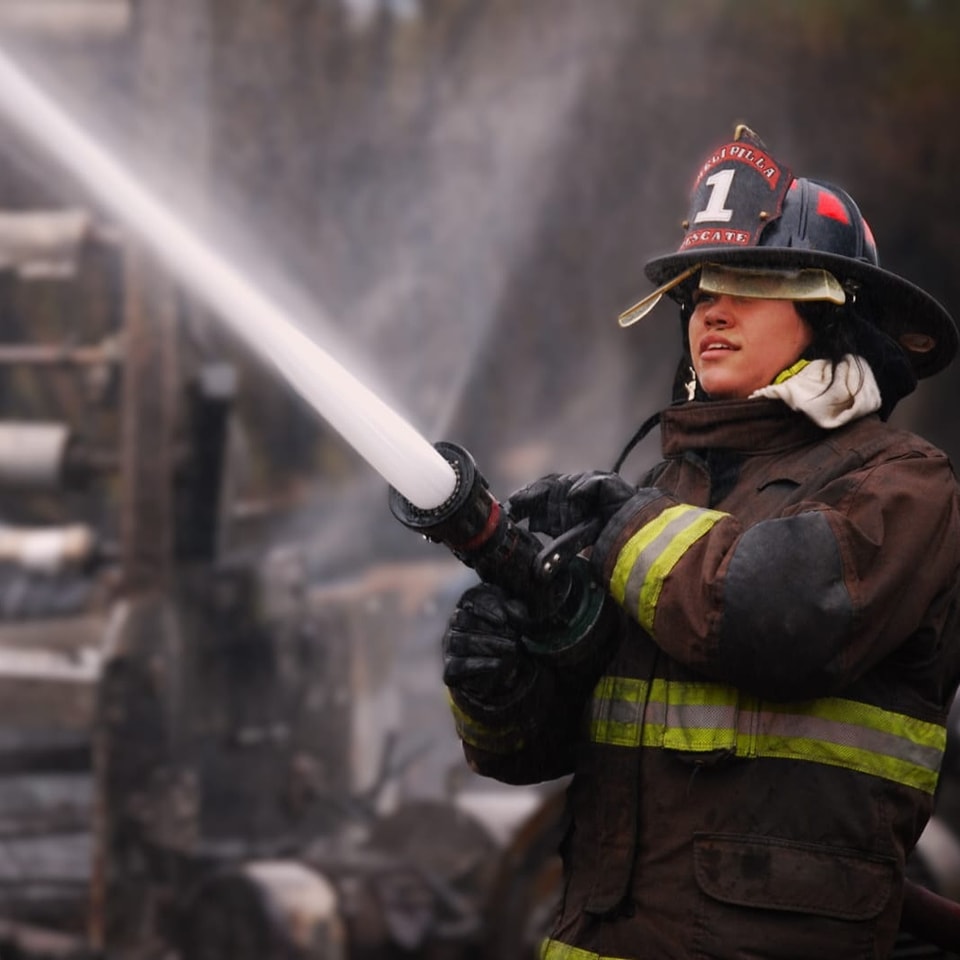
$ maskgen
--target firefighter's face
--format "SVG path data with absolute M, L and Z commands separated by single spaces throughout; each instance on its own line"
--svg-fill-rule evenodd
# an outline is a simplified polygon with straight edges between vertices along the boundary
M 754 391 L 771 383 L 776 376 L 799 359 L 812 340 L 812 331 L 797 311 L 792 301 L 751 298 L 697 291 L 694 295 L 694 306 L 689 325 L 689 340 L 693 365 L 699 382 L 709 397 L 717 399 L 747 398 Z

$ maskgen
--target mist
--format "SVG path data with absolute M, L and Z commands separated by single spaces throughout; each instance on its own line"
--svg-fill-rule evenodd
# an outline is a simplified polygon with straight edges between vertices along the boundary
M 616 315 L 649 291 L 644 262 L 677 247 L 692 178 L 704 153 L 745 121 L 798 176 L 821 177 L 850 191 L 874 230 L 883 266 L 926 288 L 956 314 L 960 309 L 955 172 L 960 166 L 960 132 L 954 120 L 960 85 L 960 6 L 947 0 L 772 3 L 755 0 L 598 0 L 272 0 L 100 0 L 87 26 L 0 7 L 0 41 L 70 117 L 122 162 L 215 252 L 429 441 L 450 440 L 468 448 L 499 499 L 545 472 L 608 469 L 641 422 L 668 403 L 680 350 L 679 317 L 669 303 L 629 330 L 618 329 Z M 483 790 L 464 767 L 440 684 L 439 639 L 451 607 L 473 575 L 442 549 L 401 527 L 387 509 L 387 484 L 287 378 L 168 265 L 147 260 L 163 295 L 143 294 L 149 316 L 171 315 L 177 344 L 172 433 L 184 425 L 188 388 L 207 363 L 227 363 L 236 371 L 217 550 L 188 596 L 217 609 L 183 645 L 184 668 L 175 685 L 178 745 L 196 740 L 187 752 L 201 799 L 198 832 L 268 845 L 290 813 L 278 786 L 301 748 L 339 789 L 364 792 L 378 775 L 387 731 L 408 763 L 394 776 L 393 799 Z M 79 183 L 60 159 L 5 125 L 0 150 L 0 189 L 6 210 L 77 207 L 139 252 L 138 230 Z M 42 289 L 36 315 L 26 310 L 26 294 L 9 293 L 1 341 L 88 344 L 105 336 L 104 312 L 85 312 L 70 286 Z M 32 378 L 5 369 L 2 397 L 18 416 L 66 420 L 77 434 L 101 442 L 125 410 L 91 416 L 84 405 L 89 389 L 45 369 Z M 960 458 L 957 373 L 948 368 L 900 405 L 894 418 Z M 90 508 L 86 489 L 15 506 L 24 522 L 62 522 L 79 510 L 120 539 L 129 507 L 116 483 Z M 623 473 L 636 480 L 659 454 L 656 430 L 628 459 Z M 197 566 L 173 556 L 169 592 L 176 597 Z M 314 704 L 343 720 L 342 736 L 317 724 Z M 236 749 L 234 720 L 250 741 L 265 737 L 263 753 Z M 277 649 L 257 660 L 259 628 L 278 635 Z M 313 809 L 295 828 L 320 833 L 326 824 Z M 345 677 L 334 690 L 312 681 L 335 668 Z M 178 432 L 172 460 L 179 471 L 186 442 Z M 222 592 L 244 614 L 217 608 Z

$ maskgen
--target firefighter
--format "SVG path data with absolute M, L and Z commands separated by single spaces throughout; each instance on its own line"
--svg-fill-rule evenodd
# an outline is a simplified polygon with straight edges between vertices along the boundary
M 795 176 L 744 126 L 699 168 L 681 247 L 645 268 L 657 290 L 620 318 L 627 327 L 666 294 L 680 306 L 685 354 L 676 399 L 659 415 L 663 461 L 634 486 L 614 471 L 543 477 L 509 498 L 511 515 L 552 537 L 589 518 L 602 524 L 589 561 L 606 592 L 604 615 L 574 656 L 552 656 L 524 644 L 524 609 L 497 587 L 479 583 L 462 596 L 443 637 L 444 674 L 467 759 L 476 772 L 510 783 L 533 783 L 569 774 L 562 902 L 541 956 L 546 959 L 889 957 L 900 922 L 905 860 L 931 813 L 946 734 L 945 719 L 959 678 L 960 515 L 957 483 L 947 456 L 925 441 L 888 423 L 892 409 L 921 379 L 945 369 L 957 351 L 957 330 L 943 306 L 908 281 L 880 268 L 872 233 L 851 197 L 834 185 Z

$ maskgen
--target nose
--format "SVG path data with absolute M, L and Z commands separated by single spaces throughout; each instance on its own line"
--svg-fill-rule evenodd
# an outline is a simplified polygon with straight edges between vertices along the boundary
M 701 319 L 704 325 L 709 328 L 724 327 L 731 323 L 730 303 L 727 295 L 722 294 L 714 296 L 708 300 L 701 303 L 702 311 Z

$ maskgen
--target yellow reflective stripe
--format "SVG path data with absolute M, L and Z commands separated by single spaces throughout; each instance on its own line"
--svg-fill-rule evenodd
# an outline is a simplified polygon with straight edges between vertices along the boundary
M 610 581 L 610 591 L 615 600 L 634 613 L 638 621 L 647 631 L 652 633 L 657 604 L 665 579 L 684 553 L 720 519 L 729 514 L 680 503 L 665 510 L 631 537 L 619 552 Z
M 871 704 L 837 698 L 823 698 L 805 702 L 809 714 L 837 722 L 849 722 L 853 720 L 857 725 L 885 732 L 891 732 L 890 717 L 898 717 L 897 730 L 899 735 L 905 736 L 917 743 L 936 748 L 944 748 L 946 732 L 944 727 L 903 714 L 895 713 Z M 769 703 L 765 707 L 767 711 L 785 713 L 794 712 L 789 704 Z
M 812 761 L 873 775 L 933 793 L 946 743 L 945 727 L 858 701 L 834 698 L 788 703 L 761 702 L 729 685 L 700 682 L 674 683 L 659 679 L 650 684 L 640 679 L 605 676 L 596 686 L 591 707 L 591 737 L 595 742 L 617 746 L 661 747 L 686 752 L 726 750 L 739 757 L 761 757 Z
M 610 592 L 617 602 L 623 604 L 628 578 L 639 557 L 650 544 L 655 541 L 675 518 L 695 508 L 680 504 L 666 509 L 653 520 L 645 525 L 629 539 L 621 550 L 616 562 L 610 583 Z
M 506 754 L 519 752 L 526 744 L 521 730 L 516 725 L 507 725 L 503 727 L 492 727 L 481 723 L 469 715 L 453 700 L 448 691 L 447 696 L 451 711 L 453 715 L 456 732 L 463 742 L 491 753 Z
M 592 702 L 591 737 L 594 741 L 622 746 L 639 746 L 640 729 L 639 712 L 634 706 L 641 703 L 648 685 L 645 681 L 629 678 L 604 675 L 598 682 L 594 690 Z M 618 704 L 625 704 L 629 707 L 622 711 L 625 717 L 621 718 L 612 715 L 612 708 Z
M 780 759 L 807 760 L 851 770 L 896 782 L 932 794 L 937 786 L 938 772 L 898 758 L 880 755 L 861 748 L 839 745 L 814 739 L 773 737 L 760 736 L 757 742 L 757 756 Z
M 627 746 L 666 746 L 676 749 L 719 749 L 718 734 L 724 731 L 728 734 L 726 746 L 732 746 L 737 735 L 735 708 L 738 702 L 738 691 L 732 687 L 710 682 L 669 684 L 669 701 L 674 713 L 686 706 L 702 707 L 712 712 L 714 718 L 721 713 L 729 713 L 729 722 L 724 727 L 715 721 L 701 730 L 687 726 L 668 726 L 666 719 L 666 705 L 668 701 L 668 682 L 662 679 L 655 679 L 652 684 L 640 679 L 607 675 L 601 678 L 594 690 L 591 734 L 594 741 Z M 641 722 L 645 707 L 645 722 Z
M 764 756 L 790 758 L 814 751 L 818 762 L 848 768 L 908 785 L 932 793 L 936 786 L 938 772 L 946 744 L 946 727 L 864 703 L 833 697 L 794 705 L 766 704 L 761 716 L 758 753 Z M 816 725 L 831 736 L 804 737 L 798 717 L 813 731 Z
M 621 958 L 604 955 L 565 944 L 559 941 L 547 938 L 541 942 L 539 954 L 540 960 L 624 960 Z
M 789 367 L 784 369 L 773 381 L 774 385 L 780 384 L 793 377 L 808 365 L 810 361 L 805 359 L 801 359 Z
M 651 565 L 641 591 L 637 608 L 637 619 L 648 632 L 652 633 L 657 603 L 666 577 L 683 554 L 698 540 L 720 519 L 727 515 L 716 511 L 697 510 L 697 515 L 687 527 L 673 539 L 671 543 Z

